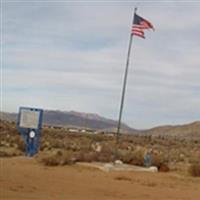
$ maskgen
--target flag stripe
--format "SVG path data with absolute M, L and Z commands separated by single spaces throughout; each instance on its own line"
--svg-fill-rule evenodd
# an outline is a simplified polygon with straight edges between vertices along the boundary
M 140 32 L 144 34 L 144 31 L 142 29 L 136 28 L 132 28 L 132 32 Z
M 146 21 L 142 21 L 141 24 L 142 25 L 148 29 L 151 28 L 154 30 L 154 27 L 153 26 L 149 21 L 145 20 Z
M 144 35 L 144 32 L 138 31 L 132 31 L 132 34 L 136 33 L 139 34 Z
M 139 32 L 134 32 L 133 35 L 140 36 L 138 37 L 145 38 L 144 34 L 138 33 Z
M 139 36 L 143 38 L 144 38 L 144 33 L 143 29 L 142 29 L 139 27 L 137 27 L 133 26 L 132 29 L 132 34 L 135 35 Z
M 133 24 L 133 27 L 138 28 L 145 29 L 149 29 L 147 26 L 143 25 L 141 25 Z

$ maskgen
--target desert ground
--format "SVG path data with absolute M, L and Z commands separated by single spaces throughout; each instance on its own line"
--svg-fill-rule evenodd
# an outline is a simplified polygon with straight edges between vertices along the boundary
M 52 167 L 39 164 L 34 158 L 29 158 L 22 156 L 6 158 L 0 158 L 1 167 L 0 180 L 0 199 L 5 200 L 9 199 L 22 200 L 34 199 L 41 200 L 46 200 L 50 199 L 55 200 L 63 200 L 67 199 L 72 200 L 132 200 L 142 200 L 199 200 L 200 194 L 200 178 L 196 178 L 171 172 L 166 173 L 138 172 L 115 172 L 117 171 L 107 172 L 101 171 L 97 169 L 89 167 L 85 167 L 77 165 L 69 165 Z
M 40 200 L 135 200 L 200 200 L 200 144 L 199 125 L 193 124 L 192 127 L 181 129 L 181 137 L 174 137 L 165 135 L 165 137 L 150 135 L 121 135 L 118 147 L 118 158 L 124 163 L 133 166 L 144 167 L 144 154 L 147 150 L 152 149 L 152 165 L 157 167 L 160 172 L 114 171 L 106 172 L 90 166 L 79 164 L 82 163 L 108 163 L 113 161 L 114 150 L 116 146 L 114 137 L 111 134 L 71 133 L 63 129 L 44 128 L 42 134 L 39 152 L 33 157 L 25 157 L 25 145 L 14 123 L 9 123 L 5 121 L 1 121 L 0 126 L 0 200 L 27 200 L 31 199 Z M 183 134 L 185 130 L 189 130 L 189 135 L 193 137 L 187 137 Z

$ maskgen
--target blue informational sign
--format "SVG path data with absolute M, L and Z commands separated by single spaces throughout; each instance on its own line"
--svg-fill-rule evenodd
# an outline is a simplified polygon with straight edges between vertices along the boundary
M 19 110 L 17 121 L 17 128 L 21 135 L 25 143 L 26 147 L 26 155 L 28 156 L 32 156 L 36 154 L 38 150 L 39 146 L 40 137 L 41 135 L 42 123 L 43 111 L 42 109 L 25 107 L 20 107 Z

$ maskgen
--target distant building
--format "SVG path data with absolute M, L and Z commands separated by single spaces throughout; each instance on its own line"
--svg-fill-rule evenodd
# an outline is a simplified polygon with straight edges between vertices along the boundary
M 77 128 L 68 128 L 68 131 L 72 133 L 80 132 L 79 131 L 79 129 Z

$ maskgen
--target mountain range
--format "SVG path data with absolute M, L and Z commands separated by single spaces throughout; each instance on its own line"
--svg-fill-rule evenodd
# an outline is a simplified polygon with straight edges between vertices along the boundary
M 105 118 L 97 114 L 72 111 L 45 110 L 43 116 L 43 124 L 51 126 L 56 126 L 73 127 L 77 127 L 88 128 L 98 130 L 107 130 L 116 129 L 117 125 L 117 121 L 111 119 Z M 12 122 L 16 122 L 17 118 L 17 114 L 15 113 L 1 112 L 0 115 L 0 119 Z M 121 127 L 124 132 L 133 132 L 136 131 L 124 123 L 122 123 Z
M 100 131 L 111 132 L 115 132 L 117 127 L 117 121 L 103 117 L 97 114 L 72 111 L 45 110 L 43 118 L 43 124 L 50 126 L 76 127 L 81 128 L 88 128 Z M 180 125 L 169 125 L 161 126 L 145 130 L 137 130 L 128 126 L 124 123 L 122 123 L 121 128 L 123 133 L 141 134 L 155 136 L 163 136 L 161 137 L 170 136 L 184 138 L 188 138 L 193 139 L 200 138 L 200 121 L 196 121 L 188 124 Z M 12 122 L 16 122 L 17 117 L 17 113 L 0 112 L 0 119 Z

